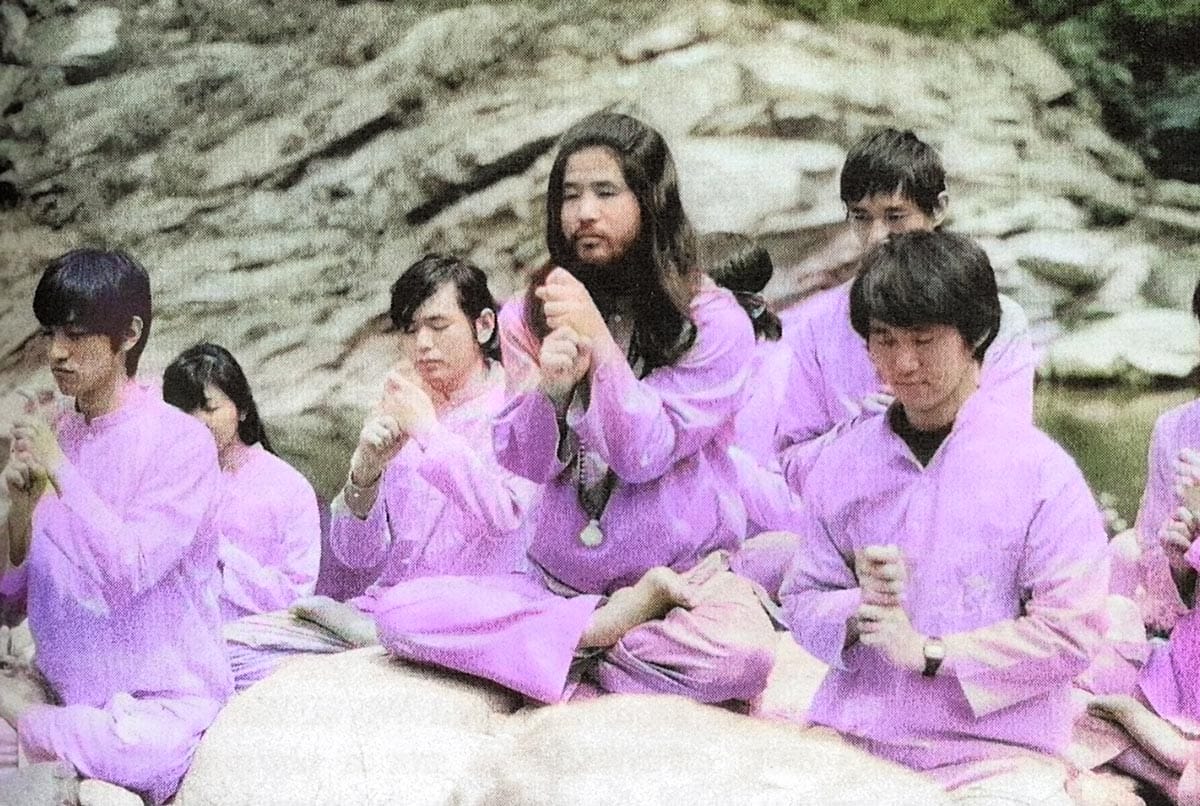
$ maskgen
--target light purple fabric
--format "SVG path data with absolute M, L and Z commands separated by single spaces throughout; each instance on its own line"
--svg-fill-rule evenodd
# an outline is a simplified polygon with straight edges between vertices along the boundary
M 592 373 L 591 400 L 586 412 L 567 423 L 612 469 L 619 480 L 599 521 L 605 540 L 595 548 L 583 545 L 578 536 L 589 521 L 579 502 L 575 479 L 557 455 L 558 427 L 554 405 L 541 391 L 526 389 L 540 345 L 525 323 L 523 300 L 515 300 L 502 308 L 500 323 L 510 386 L 516 393 L 494 424 L 495 447 L 500 462 L 519 475 L 545 485 L 535 521 L 530 556 L 555 579 L 580 592 L 604 594 L 637 581 L 648 569 L 662 564 L 684 572 L 713 550 L 735 548 L 745 536 L 746 511 L 737 489 L 737 472 L 727 450 L 734 440 L 734 418 L 743 401 L 748 356 L 754 348 L 753 333 L 745 313 L 730 293 L 707 282 L 690 307 L 698 332 L 694 346 L 673 365 L 655 369 L 639 381 L 623 357 L 597 367 Z
M 222 570 L 221 610 L 223 619 L 228 622 L 246 615 L 284 609 L 296 599 L 313 593 L 320 562 L 321 536 L 316 496 L 310 483 L 288 463 L 256 444 L 244 449 L 221 475 L 222 489 L 216 520 L 219 542 L 218 554 Z
M 785 318 L 783 339 L 796 354 L 780 428 L 779 448 L 782 468 L 792 489 L 803 492 L 805 479 L 821 448 L 831 440 L 820 438 L 862 411 L 864 398 L 880 391 L 882 384 L 868 354 L 866 343 L 851 326 L 849 311 L 850 282 L 813 296 Z M 1015 414 L 1032 422 L 1035 359 L 1025 314 L 1017 303 L 1001 294 L 1002 315 L 999 331 L 986 353 L 982 366 L 981 388 L 989 390 Z
M 823 451 L 810 473 L 805 491 L 807 528 L 780 597 L 799 644 L 832 667 L 814 700 L 811 719 L 851 736 L 865 738 L 894 760 L 923 770 L 1002 754 L 1013 747 L 1054 754 L 1067 745 L 1072 728 L 1071 680 L 1089 664 L 1103 636 L 1109 567 L 1102 517 L 1075 463 L 1005 398 L 996 400 L 980 390 L 965 403 L 949 436 L 923 469 L 883 415 L 863 416 Z M 935 679 L 894 667 L 878 650 L 856 643 L 844 649 L 848 624 L 861 602 L 853 567 L 854 550 L 872 544 L 897 544 L 905 557 L 909 577 L 904 606 L 917 632 L 943 638 L 947 656 Z
M 385 470 L 376 502 L 364 521 L 348 510 L 340 494 L 333 503 L 329 545 L 340 560 L 351 568 L 369 568 L 383 563 L 378 581 L 353 603 L 368 612 L 380 590 L 405 580 L 428 576 L 504 574 L 527 569 L 528 514 L 537 494 L 538 486 L 507 471 L 497 463 L 492 441 L 492 421 L 505 402 L 505 375 L 500 364 L 490 363 L 485 378 L 461 391 L 442 413 L 436 429 L 409 440 Z
M 1156 422 L 1149 449 L 1146 485 L 1135 523 L 1139 546 L 1138 573 L 1140 586 L 1135 591 L 1116 591 L 1133 597 L 1141 608 L 1148 627 L 1162 631 L 1170 630 L 1178 618 L 1188 610 L 1173 580 L 1166 555 L 1159 539 L 1159 532 L 1182 502 L 1175 493 L 1175 475 L 1173 464 L 1183 448 L 1200 449 L 1200 399 L 1176 407 L 1161 415 Z
M 36 507 L 30 553 L 20 570 L 26 574 L 28 622 L 37 645 L 37 666 L 66 707 L 36 706 L 23 717 L 18 730 L 26 754 L 34 760 L 53 757 L 71 762 L 85 776 L 106 780 L 140 792 L 159 802 L 173 793 L 202 734 L 230 694 L 232 683 L 220 631 L 217 537 L 211 522 L 220 482 L 213 437 L 199 422 L 132 383 L 120 408 L 89 423 L 73 412 L 59 419 L 56 430 L 66 459 L 58 474 L 62 494 L 46 493 Z
M 563 596 L 548 591 L 540 579 L 527 575 L 477 578 L 451 577 L 418 579 L 395 586 L 381 595 L 375 614 L 381 643 L 399 657 L 434 664 L 492 680 L 540 702 L 554 703 L 574 696 L 581 681 L 608 692 L 674 694 L 709 703 L 752 700 L 764 690 L 773 665 L 776 633 L 751 583 L 729 571 L 723 552 L 716 552 L 689 573 L 697 602 L 691 609 L 673 608 L 663 619 L 649 621 L 629 631 L 610 649 L 579 652 L 578 644 L 602 598 L 594 595 Z
M 730 449 L 737 473 L 738 484 L 748 515 L 747 537 L 765 532 L 794 530 L 797 526 L 800 499 L 790 488 L 780 466 L 776 448 L 780 420 L 787 405 L 786 393 L 794 357 L 792 349 L 782 341 L 758 341 L 755 346 L 746 387 L 746 399 L 735 418 L 735 445 Z
M 593 677 L 606 690 L 672 692 L 704 701 L 753 698 L 766 686 L 776 635 L 749 582 L 731 574 L 722 551 L 701 563 L 710 550 L 737 546 L 747 521 L 729 454 L 753 336 L 748 320 L 731 294 L 708 283 L 693 301 L 691 313 L 699 331 L 691 349 L 673 365 L 656 369 L 639 381 L 623 358 L 593 368 L 589 407 L 567 423 L 613 469 L 618 481 L 601 519 L 603 543 L 589 548 L 578 538 L 588 519 L 580 504 L 573 474 L 558 457 L 558 424 L 553 403 L 532 385 L 539 343 L 525 324 L 522 300 L 504 306 L 500 318 L 504 357 L 514 395 L 493 428 L 498 458 L 514 472 L 544 485 L 529 554 L 550 579 L 528 576 L 418 580 L 393 587 L 381 600 L 375 615 L 381 642 L 399 656 L 486 677 L 543 702 L 556 702 L 572 693 L 571 670 L 579 642 L 604 594 L 636 582 L 651 568 L 664 565 L 697 575 L 704 601 L 690 611 L 679 609 L 630 631 L 616 646 L 594 659 Z

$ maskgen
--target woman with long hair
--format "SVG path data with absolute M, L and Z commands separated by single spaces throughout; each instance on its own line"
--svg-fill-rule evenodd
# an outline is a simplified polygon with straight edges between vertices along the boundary
M 216 517 L 219 539 L 219 565 L 222 577 L 221 610 L 226 623 L 243 616 L 286 608 L 299 597 L 310 595 L 314 590 L 320 559 L 320 527 L 318 507 L 313 487 L 302 475 L 274 453 L 243 370 L 230 352 L 217 344 L 201 343 L 185 350 L 163 372 L 163 400 L 196 417 L 208 427 L 216 443 L 223 490 Z

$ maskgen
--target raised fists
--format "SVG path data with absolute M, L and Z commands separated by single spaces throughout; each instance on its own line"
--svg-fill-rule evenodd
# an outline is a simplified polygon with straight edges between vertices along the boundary
M 351 481 L 356 485 L 364 487 L 374 484 L 382 474 L 387 465 L 403 446 L 408 436 L 436 424 L 436 413 L 430 393 L 410 364 L 402 363 L 394 367 L 385 380 L 383 396 L 374 406 L 364 422 L 355 451 L 351 459 Z
M 862 602 L 856 614 L 856 624 L 859 642 L 864 645 L 875 647 L 896 666 L 914 671 L 922 671 L 925 665 L 924 648 L 925 638 L 913 628 L 907 614 L 902 605 L 907 579 L 907 572 L 902 554 L 896 545 L 871 545 L 855 551 L 855 571 L 862 595 Z

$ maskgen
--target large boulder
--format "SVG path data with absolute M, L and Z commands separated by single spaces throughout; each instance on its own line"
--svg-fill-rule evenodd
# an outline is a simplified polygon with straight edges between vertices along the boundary
M 937 786 L 914 773 L 851 747 L 831 733 L 752 718 L 673 696 L 615 695 L 523 712 L 509 719 L 506 739 L 479 756 L 476 768 L 463 780 L 453 802 L 462 806 L 505 804 L 512 806 L 631 806 L 684 803 L 698 806 L 812 804 L 827 806 L 933 806 L 951 802 Z
M 370 648 L 331 655 L 299 657 L 231 701 L 206 734 L 175 801 L 178 806 L 321 806 L 332 804 L 445 804 L 478 753 L 496 741 L 491 735 L 497 718 L 517 708 L 517 696 L 481 682 L 392 660 L 381 648 Z

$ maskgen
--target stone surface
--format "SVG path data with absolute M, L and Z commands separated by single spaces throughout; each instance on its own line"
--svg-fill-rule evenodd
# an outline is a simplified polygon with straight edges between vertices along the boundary
M 739 715 L 676 697 L 617 695 L 527 711 L 507 718 L 506 740 L 480 753 L 477 765 L 455 793 L 455 802 L 467 806 L 505 803 L 526 806 L 625 806 L 629 804 L 798 804 L 926 806 L 949 803 L 947 795 L 915 773 L 867 755 L 822 731 Z
M 267 679 L 232 700 L 206 734 L 174 803 L 178 806 L 319 806 L 336 803 L 365 805 L 395 803 L 400 792 L 407 804 L 444 804 L 478 752 L 494 741 L 489 734 L 496 718 L 517 708 L 516 696 L 478 682 L 392 661 L 379 647 L 330 655 L 296 657 Z
M 17 207 L 0 232 L 6 258 L 0 258 L 0 396 L 37 373 L 38 357 L 28 303 L 36 268 L 49 250 L 90 241 L 132 249 L 152 271 L 158 311 L 144 369 L 152 378 L 176 352 L 202 336 L 220 339 L 244 362 L 265 416 L 309 474 L 335 485 L 345 457 L 311 447 L 324 441 L 344 453 L 393 345 L 377 326 L 389 285 L 407 264 L 428 250 L 461 252 L 487 269 L 501 298 L 521 290 L 526 270 L 544 260 L 544 191 L 555 138 L 578 117 L 600 108 L 629 111 L 661 128 L 675 151 L 686 205 L 697 228 L 743 230 L 769 241 L 779 269 L 769 292 L 792 301 L 820 286 L 827 274 L 803 275 L 804 258 L 837 234 L 844 216 L 836 175 L 851 143 L 885 124 L 912 128 L 940 149 L 949 173 L 951 228 L 984 239 L 1002 286 L 1028 305 L 1042 335 L 1071 329 L 1079 316 L 1156 305 L 1187 306 L 1197 270 L 1183 257 L 1196 242 L 1200 191 L 1181 183 L 1151 183 L 1137 159 L 1104 133 L 1059 66 L 1031 40 L 1017 34 L 971 42 L 933 39 L 866 24 L 819 26 L 731 2 L 543 5 L 476 4 L 444 10 L 390 3 L 289 2 L 266 5 L 222 0 L 107 1 L 79 6 L 66 0 L 0 4 L 28 21 L 18 49 L 51 62 L 84 46 L 70 37 L 85 23 L 95 26 L 94 74 L 0 64 L 0 201 Z
M 1050 346 L 1042 370 L 1043 376 L 1059 380 L 1092 381 L 1122 380 L 1143 383 L 1159 378 L 1184 379 L 1200 362 L 1200 329 L 1189 313 L 1177 310 L 1148 309 L 1126 312 L 1082 327 L 1060 338 Z

